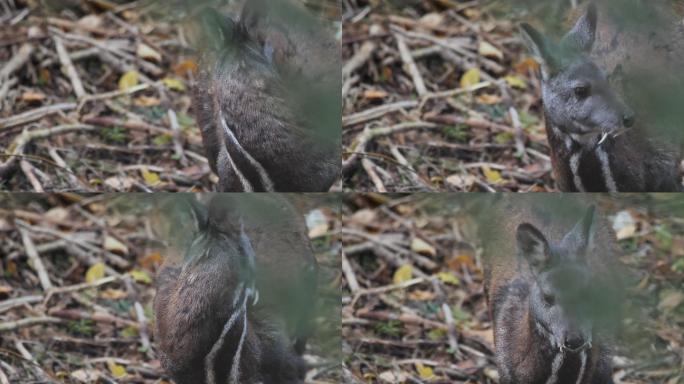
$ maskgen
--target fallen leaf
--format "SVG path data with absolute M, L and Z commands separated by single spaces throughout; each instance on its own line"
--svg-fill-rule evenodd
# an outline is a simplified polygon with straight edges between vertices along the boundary
M 323 236 L 328 233 L 329 229 L 328 221 L 326 217 L 322 211 L 317 209 L 310 212 L 305 216 L 305 220 L 308 230 L 308 235 L 310 239 L 318 237 Z
M 121 365 L 117 364 L 112 360 L 108 360 L 107 363 L 108 368 L 112 375 L 116 378 L 123 378 L 127 373 L 125 367 Z
M 118 191 L 126 191 L 131 189 L 135 182 L 135 180 L 129 177 L 122 177 L 115 176 L 108 178 L 104 181 L 105 185 L 109 186 L 109 187 Z
M 614 232 L 615 230 L 617 240 L 621 240 L 626 239 L 632 237 L 636 233 L 637 225 L 636 221 L 629 211 L 624 210 L 617 213 L 613 219 L 613 223 L 612 225 Z
M 437 276 L 440 281 L 444 282 L 446 284 L 450 284 L 456 286 L 460 285 L 460 281 L 457 276 L 456 277 L 453 273 L 447 272 L 441 272 L 437 274 Z
M 109 235 L 105 235 L 104 240 L 104 248 L 109 251 L 112 252 L 125 255 L 129 252 L 127 246 L 114 237 Z
M 349 221 L 360 225 L 367 226 L 375 222 L 377 217 L 376 211 L 369 209 L 365 208 L 357 211 L 349 218 Z
M 87 283 L 91 283 L 98 280 L 103 278 L 105 274 L 105 265 L 102 263 L 97 263 L 95 264 L 94 264 L 90 267 L 89 268 L 86 273 L 85 279 Z
M 449 175 L 445 180 L 447 184 L 463 189 L 467 189 L 471 188 L 474 184 L 476 180 L 475 176 L 468 174 L 461 175 L 459 174 Z
M 161 54 L 148 45 L 140 43 L 137 48 L 136 52 L 137 56 L 145 60 L 159 62 L 162 60 Z
M 492 170 L 489 166 L 483 166 L 482 169 L 483 173 L 485 177 L 489 183 L 494 184 L 500 183 L 503 179 L 500 172 L 496 170 Z
M 185 92 L 186 88 L 184 84 L 181 80 L 175 78 L 171 78 L 167 77 L 162 80 L 162 81 L 168 89 L 173 90 L 180 92 Z
M 412 278 L 412 266 L 409 264 L 405 264 L 397 269 L 394 274 L 393 276 L 393 280 L 394 284 L 399 284 L 409 280 Z
M 465 72 L 462 76 L 460 80 L 460 88 L 467 88 L 476 84 L 480 82 L 480 72 L 478 68 L 471 68 Z
M 388 96 L 388 92 L 381 90 L 372 89 L 364 91 L 363 96 L 365 99 L 372 100 L 382 99 Z
M 46 97 L 45 93 L 31 91 L 27 91 L 22 94 L 21 98 L 23 101 L 30 102 L 38 102 L 43 101 Z
M 124 91 L 137 85 L 139 81 L 139 74 L 136 70 L 132 70 L 127 72 L 122 75 L 119 81 L 119 90 Z
M 533 57 L 529 57 L 515 64 L 514 68 L 517 73 L 523 75 L 527 75 L 531 69 L 534 73 L 539 69 L 539 64 Z
M 138 97 L 134 99 L 134 105 L 138 106 L 139 107 L 152 107 L 157 106 L 161 104 L 161 100 L 159 98 L 155 97 L 145 96 L 144 95 Z
M 660 300 L 658 305 L 658 309 L 663 312 L 670 312 L 679 306 L 684 300 L 684 292 L 677 290 L 672 289 L 661 292 L 660 296 Z
M 443 23 L 444 19 L 444 14 L 436 12 L 432 12 L 424 15 L 419 19 L 418 23 L 423 26 L 430 28 L 435 28 L 439 26 Z
M 162 261 L 163 261 L 161 253 L 157 252 L 152 252 L 144 257 L 139 261 L 139 265 L 144 268 L 152 268 L 153 266 L 157 266 L 161 265 Z
M 106 289 L 100 293 L 100 297 L 104 299 L 113 300 L 118 300 L 127 297 L 128 295 L 125 291 L 118 289 Z
M 146 271 L 140 270 L 133 270 L 129 272 L 129 275 L 137 282 L 145 284 L 151 284 L 152 280 L 150 276 Z
M 102 17 L 99 16 L 94 14 L 90 14 L 82 18 L 77 21 L 77 25 L 87 28 L 94 29 L 100 28 L 102 24 Z
M 424 254 L 432 256 L 436 256 L 436 251 L 434 247 L 425 241 L 417 237 L 414 237 L 411 243 L 411 250 L 417 253 Z
M 92 369 L 80 369 L 75 371 L 71 372 L 71 377 L 83 383 L 93 383 L 98 381 L 101 375 L 100 371 Z
M 481 41 L 478 48 L 478 53 L 483 56 L 492 58 L 503 59 L 503 54 L 500 50 L 490 43 L 486 41 Z
M 148 186 L 156 186 L 160 184 L 161 180 L 158 174 L 150 171 L 145 168 L 141 168 L 141 174 L 145 182 Z
M 178 76 L 186 76 L 189 72 L 193 73 L 197 73 L 198 69 L 198 64 L 193 60 L 186 60 L 179 63 L 173 67 L 173 72 Z
M 504 77 L 504 79 L 509 86 L 513 88 L 524 89 L 526 89 L 527 85 L 524 79 L 518 76 L 513 75 L 509 75 Z
M 416 370 L 421 378 L 425 380 L 431 379 L 435 377 L 433 370 L 431 367 L 423 365 L 422 363 L 417 363 L 415 364 Z

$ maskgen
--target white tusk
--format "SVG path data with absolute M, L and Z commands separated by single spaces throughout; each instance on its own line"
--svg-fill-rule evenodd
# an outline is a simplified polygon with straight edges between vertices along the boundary
M 608 134 L 607 133 L 603 133 L 602 136 L 597 145 L 601 145 L 606 139 L 608 136 Z

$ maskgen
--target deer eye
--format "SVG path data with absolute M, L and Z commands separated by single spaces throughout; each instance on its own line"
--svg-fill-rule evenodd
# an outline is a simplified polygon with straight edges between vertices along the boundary
M 555 303 L 555 295 L 548 293 L 544 293 L 543 298 L 546 304 L 550 306 L 553 306 Z
M 576 97 L 580 99 L 583 99 L 588 97 L 590 93 L 590 86 L 586 85 L 579 85 L 581 86 L 576 86 L 573 90 Z

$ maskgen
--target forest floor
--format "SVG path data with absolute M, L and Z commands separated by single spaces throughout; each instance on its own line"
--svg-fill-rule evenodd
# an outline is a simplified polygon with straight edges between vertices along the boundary
M 52 195 L 0 194 L 0 345 L 0 383 L 58 382 L 65 383 L 170 383 L 160 366 L 155 342 L 153 301 L 155 273 L 171 251 L 155 223 L 170 221 L 167 215 L 156 208 L 163 196 L 136 196 L 56 194 Z M 316 329 L 308 344 L 305 358 L 310 366 L 306 383 L 336 383 L 340 381 L 340 282 L 339 259 L 339 208 L 328 199 L 308 199 L 304 214 L 313 214 L 309 233 L 319 265 L 319 300 L 315 319 Z M 177 229 L 184 223 L 170 222 Z
M 347 191 L 406 192 L 431 191 L 501 191 L 538 192 L 555 190 L 542 108 L 538 65 L 523 43 L 518 26 L 523 21 L 533 24 L 554 40 L 569 30 L 580 15 L 586 1 L 473 0 L 391 1 L 379 2 L 358 0 L 349 2 L 343 13 L 343 187 Z M 683 13 L 682 3 L 670 2 L 679 16 Z
M 481 245 L 468 207 L 475 199 L 486 200 L 484 195 L 443 196 L 424 194 L 401 196 L 373 194 L 347 196 L 343 209 L 343 269 L 344 277 L 342 322 L 343 326 L 344 374 L 347 383 L 498 383 L 498 375 L 493 356 L 493 332 L 483 288 L 483 269 L 480 257 Z M 626 314 L 616 341 L 613 362 L 615 383 L 630 384 L 663 383 L 684 384 L 684 205 L 679 196 L 596 198 L 601 211 L 606 212 L 617 234 L 622 254 L 619 260 L 626 268 Z
M 71 0 L 51 0 L 47 1 L 18 0 L 0 3 L 0 150 L 0 189 L 16 191 L 80 191 L 131 192 L 166 191 L 212 191 L 218 180 L 209 168 L 192 107 L 192 95 L 198 64 L 198 27 L 190 15 L 203 5 L 218 3 L 213 0 L 188 1 L 184 0 L 156 1 L 110 0 L 89 1 Z M 331 0 L 300 0 L 327 20 L 339 20 L 339 9 L 330 6 Z

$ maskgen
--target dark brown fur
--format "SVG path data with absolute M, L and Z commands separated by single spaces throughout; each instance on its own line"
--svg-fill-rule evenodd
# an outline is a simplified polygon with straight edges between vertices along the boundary
M 194 104 L 208 160 L 213 171 L 219 175 L 219 191 L 240 191 L 244 189 L 228 158 L 231 158 L 256 191 L 265 191 L 266 187 L 253 167 L 226 136 L 222 124 L 223 119 L 240 144 L 265 170 L 272 182 L 275 191 L 327 191 L 338 176 L 341 163 L 341 103 L 339 95 L 340 79 L 340 47 L 329 32 L 303 10 L 296 8 L 296 14 L 305 19 L 278 19 L 278 15 L 269 14 L 272 4 L 281 3 L 286 7 L 296 7 L 283 0 L 277 2 L 249 1 L 240 19 L 235 25 L 232 40 L 224 43 L 231 47 L 211 47 L 202 60 L 202 67 L 195 92 Z M 263 53 L 265 44 L 270 44 L 274 50 L 272 63 Z
M 279 197 L 250 195 L 246 196 L 217 195 L 209 203 L 207 227 L 201 227 L 199 236 L 207 236 L 207 242 L 195 241 L 181 267 L 167 266 L 158 275 L 155 303 L 157 338 L 162 366 L 178 384 L 201 384 L 207 382 L 205 359 L 216 343 L 228 319 L 240 310 L 234 298 L 241 291 L 238 285 L 248 286 L 256 281 L 260 299 L 257 305 L 247 304 L 247 332 L 239 363 L 240 383 L 287 384 L 302 384 L 306 366 L 301 358 L 310 327 L 310 320 L 316 288 L 316 266 L 308 240 L 305 236 L 303 220 L 294 216 L 295 212 L 286 200 Z M 212 369 L 219 384 L 228 384 L 232 363 L 241 335 L 243 323 L 239 321 L 228 333 L 224 345 L 217 355 Z M 254 245 L 256 266 L 252 277 L 244 261 L 245 253 L 235 232 L 243 229 Z M 274 222 L 270 227 L 262 213 L 246 216 L 255 206 L 265 206 Z M 278 287 L 263 282 L 266 276 L 277 276 Z M 277 232 L 276 223 L 287 226 L 287 231 Z M 283 296 L 283 292 L 301 294 L 295 298 Z M 291 307 L 299 302 L 308 312 Z M 278 269 L 282 272 L 278 276 L 271 272 Z M 303 276 L 311 280 L 302 282 Z M 243 206 L 248 208 L 243 211 L 238 208 Z

